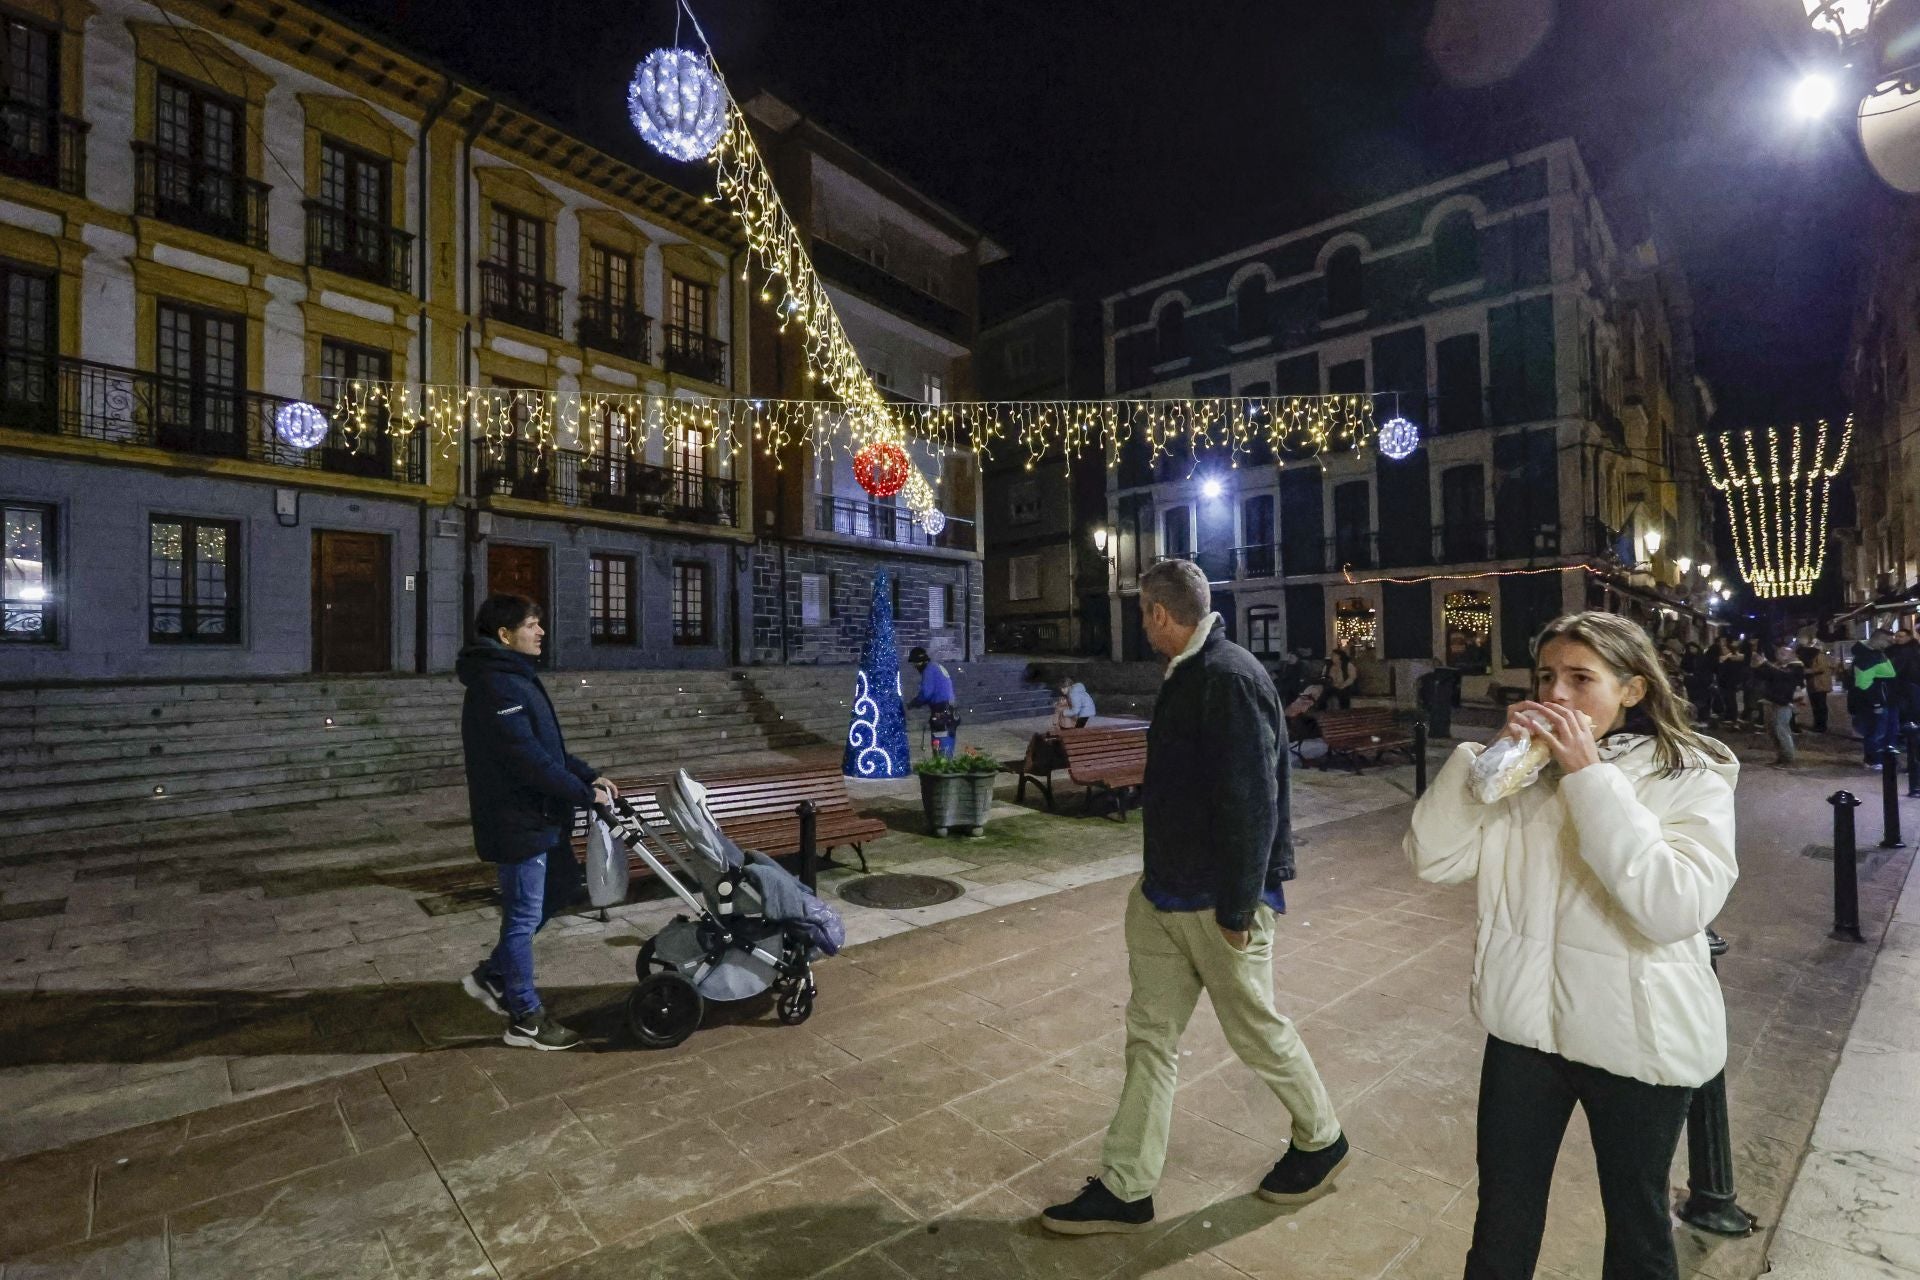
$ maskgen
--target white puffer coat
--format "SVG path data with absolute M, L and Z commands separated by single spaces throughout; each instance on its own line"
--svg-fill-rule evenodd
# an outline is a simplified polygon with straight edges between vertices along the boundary
M 1477 744 L 1459 746 L 1415 809 L 1404 847 L 1421 879 L 1450 885 L 1477 879 L 1478 905 L 1471 1006 L 1489 1034 L 1649 1083 L 1697 1087 L 1722 1070 L 1726 1058 L 1725 1010 L 1703 931 L 1720 911 L 1737 877 L 1733 788 L 1738 765 L 1717 763 L 1662 777 L 1649 736 L 1613 735 L 1602 744 L 1602 762 L 1563 777 L 1552 767 L 1534 784 L 1490 806 L 1473 799 L 1467 784 Z

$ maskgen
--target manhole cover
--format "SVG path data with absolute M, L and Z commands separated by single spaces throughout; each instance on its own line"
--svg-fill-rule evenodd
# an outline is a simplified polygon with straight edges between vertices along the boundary
M 892 910 L 925 907 L 949 901 L 963 895 L 964 887 L 952 881 L 932 876 L 907 874 L 876 874 L 853 880 L 840 889 L 840 897 L 859 906 Z

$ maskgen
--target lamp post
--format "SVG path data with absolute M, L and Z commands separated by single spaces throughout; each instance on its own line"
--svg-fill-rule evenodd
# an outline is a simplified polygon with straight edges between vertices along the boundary
M 1793 112 L 1804 120 L 1821 120 L 1840 110 L 1855 115 L 1854 137 L 1869 168 L 1894 191 L 1920 195 L 1920 118 L 1904 108 L 1920 104 L 1920 49 L 1910 37 L 1920 16 L 1920 0 L 1802 0 L 1811 36 L 1809 54 L 1788 101 Z

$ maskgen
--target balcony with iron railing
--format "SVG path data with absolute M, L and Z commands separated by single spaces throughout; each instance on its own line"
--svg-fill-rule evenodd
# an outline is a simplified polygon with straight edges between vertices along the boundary
M 717 385 L 725 386 L 727 374 L 727 345 L 718 339 L 681 325 L 664 325 L 664 360 L 666 371 L 692 377 Z
M 0 348 L 0 428 L 124 446 L 141 446 L 191 456 L 242 460 L 304 471 L 425 483 L 425 432 L 414 432 L 398 442 L 381 425 L 351 441 L 332 428 L 317 446 L 300 448 L 282 439 L 277 430 L 277 414 L 292 400 L 255 391 L 232 389 L 73 358 L 11 353 Z
M 0 100 L 0 173 L 77 196 L 85 195 L 85 142 L 90 125 L 40 104 L 9 98 Z
M 568 507 L 649 516 L 689 523 L 738 527 L 738 481 L 697 472 L 563 450 L 549 450 L 524 440 L 490 441 L 473 441 L 470 470 L 474 497 L 502 497 Z
M 257 249 L 265 249 L 269 185 L 236 172 L 159 150 L 148 143 L 133 143 L 135 162 L 135 214 L 158 219 Z
M 819 532 L 907 547 L 972 551 L 978 549 L 972 520 L 949 516 L 938 534 L 931 534 L 904 508 L 885 502 L 818 494 L 815 529 Z
M 500 262 L 483 261 L 478 264 L 481 288 L 481 312 L 483 319 L 494 320 L 558 337 L 563 335 L 561 314 L 563 290 L 561 286 L 542 277 L 515 270 Z
M 1531 562 L 1571 554 L 1593 554 L 1605 551 L 1606 540 L 1588 530 L 1568 538 L 1558 526 L 1482 522 L 1432 526 L 1430 541 L 1411 545 L 1377 532 L 1308 540 L 1294 547 L 1275 542 L 1162 554 L 1158 559 L 1187 559 L 1199 565 L 1213 583 L 1336 574 L 1349 569 L 1402 568 L 1438 568 L 1451 565 L 1480 565 L 1497 561 Z
M 628 302 L 618 302 L 598 295 L 583 293 L 580 297 L 580 314 L 576 330 L 577 339 L 582 346 L 642 363 L 651 362 L 651 318 Z
M 379 220 L 362 217 L 316 200 L 305 201 L 308 264 L 399 291 L 408 291 L 412 285 L 412 235 Z

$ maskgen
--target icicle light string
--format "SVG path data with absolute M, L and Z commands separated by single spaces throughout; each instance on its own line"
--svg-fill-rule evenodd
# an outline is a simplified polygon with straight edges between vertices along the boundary
M 606 442 L 638 446 L 653 432 L 675 440 L 690 428 L 701 432 L 705 449 L 734 458 L 750 447 L 778 460 L 792 445 L 809 444 L 822 456 L 851 455 L 874 438 L 849 431 L 846 407 L 827 401 L 754 398 L 689 399 L 646 392 L 565 392 L 537 388 L 419 384 L 389 381 L 320 379 L 320 402 L 331 424 L 356 441 L 383 430 L 399 440 L 424 431 L 443 456 L 452 456 L 467 435 L 499 449 L 511 441 L 543 450 L 596 451 Z M 1113 464 L 1123 449 L 1138 443 L 1152 463 L 1173 455 L 1197 465 L 1211 453 L 1235 466 L 1330 450 L 1365 448 L 1376 436 L 1371 396 L 1357 395 L 1091 401 L 1013 401 L 891 405 L 905 439 L 943 454 L 969 450 L 990 461 L 998 450 L 1022 453 L 1030 470 L 1052 452 L 1099 448 Z
M 1845 464 L 1851 442 L 1853 422 L 1849 416 L 1837 436 L 1824 420 L 1809 428 L 1797 423 L 1787 428 L 1753 429 L 1697 438 L 1708 481 L 1726 497 L 1739 571 L 1762 599 L 1809 594 L 1824 568 L 1831 483 Z

